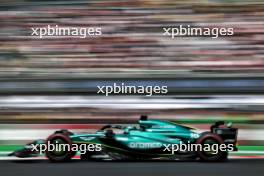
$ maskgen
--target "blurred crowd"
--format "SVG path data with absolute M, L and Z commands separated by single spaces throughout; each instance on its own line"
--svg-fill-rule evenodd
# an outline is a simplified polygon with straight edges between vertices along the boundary
M 264 2 L 255 0 L 251 1 L 219 0 L 127 0 L 97 0 L 91 1 L 79 0 L 75 1 L 65 0 L 61 1 L 41 0 L 15 0 L 9 1 L 5 0 L 0 2 L 0 77 L 47 77 L 61 75 L 66 78 L 71 75 L 85 75 L 91 72 L 98 73 L 134 71 L 146 74 L 151 70 L 157 70 L 177 75 L 179 73 L 202 73 L 231 74 L 263 74 L 264 63 Z M 49 37 L 42 39 L 31 36 L 31 27 L 44 27 L 48 25 L 83 27 L 101 27 L 103 35 L 99 37 L 82 39 L 66 37 Z M 208 37 L 177 37 L 173 39 L 162 36 L 164 26 L 190 25 L 198 27 L 234 27 L 234 35 L 215 39 Z

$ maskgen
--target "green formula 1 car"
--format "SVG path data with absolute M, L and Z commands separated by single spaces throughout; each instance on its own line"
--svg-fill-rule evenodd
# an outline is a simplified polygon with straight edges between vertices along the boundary
M 49 160 L 55 162 L 68 161 L 72 158 L 79 152 L 82 160 L 102 159 L 121 160 L 132 160 L 167 159 L 171 160 L 180 159 L 192 159 L 204 161 L 225 161 L 228 157 L 228 152 L 237 150 L 236 144 L 237 138 L 237 129 L 231 127 L 231 124 L 227 125 L 223 122 L 216 122 L 209 131 L 200 133 L 192 128 L 171 122 L 156 120 L 148 120 L 146 115 L 141 117 L 137 125 L 132 126 L 110 125 L 103 126 L 102 128 L 95 133 L 81 134 L 75 134 L 67 130 L 60 130 L 51 135 L 45 140 L 38 140 L 26 145 L 24 148 L 13 152 L 9 156 L 26 157 L 34 157 L 44 153 Z

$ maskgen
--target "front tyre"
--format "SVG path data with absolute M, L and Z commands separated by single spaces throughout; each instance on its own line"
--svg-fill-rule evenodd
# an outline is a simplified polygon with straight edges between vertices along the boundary
M 72 142 L 68 135 L 57 133 L 59 134 L 54 134 L 48 137 L 47 141 L 46 139 L 46 144 L 47 148 L 50 144 L 50 148 L 46 150 L 46 156 L 50 161 L 55 162 L 65 162 L 71 160 L 71 159 L 75 154 L 75 152 L 71 150 L 72 146 Z
M 216 162 L 227 160 L 228 152 L 219 150 L 219 146 L 224 143 L 223 139 L 219 136 L 213 133 L 207 132 L 206 132 L 201 135 L 201 137 L 197 140 L 196 144 L 201 144 L 202 148 L 197 153 L 201 161 Z M 215 150 L 216 148 L 217 145 L 217 150 Z M 209 149 L 210 147 L 210 150 L 206 150 Z

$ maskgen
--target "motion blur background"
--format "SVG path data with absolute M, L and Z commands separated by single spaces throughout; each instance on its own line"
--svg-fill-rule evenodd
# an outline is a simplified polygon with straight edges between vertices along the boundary
M 164 119 L 184 123 L 205 131 L 212 123 L 218 120 L 232 121 L 239 130 L 239 151 L 236 155 L 242 156 L 247 155 L 253 157 L 264 156 L 264 49 L 264 2 L 260 0 L 183 0 L 98 0 L 90 1 L 78 0 L 74 1 L 66 0 L 57 1 L 47 0 L 1 0 L 0 5 L 0 148 L 1 156 L 31 140 L 45 137 L 57 129 L 64 128 L 78 132 L 92 131 L 107 123 L 115 123 L 130 124 L 135 122 L 141 114 L 147 114 L 151 118 Z M 99 37 L 82 39 L 65 37 L 47 38 L 41 39 L 31 36 L 31 27 L 44 27 L 48 25 L 70 26 L 77 27 L 101 27 L 103 35 Z M 136 95 L 119 95 L 107 97 L 96 95 L 97 86 L 112 85 L 114 82 L 146 86 L 151 85 L 168 86 L 168 95 L 147 97 Z M 176 27 L 180 25 L 190 25 L 194 27 L 234 27 L 234 36 L 214 38 L 208 37 L 177 37 L 172 39 L 163 35 L 163 27 Z

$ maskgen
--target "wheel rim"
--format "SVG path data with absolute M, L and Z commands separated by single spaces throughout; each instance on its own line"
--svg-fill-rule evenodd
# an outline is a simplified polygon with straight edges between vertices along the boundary
M 218 152 L 218 150 L 216 154 L 214 149 L 213 151 L 212 149 L 212 145 L 216 144 L 219 145 L 218 141 L 214 140 L 216 139 L 209 138 L 207 139 L 205 139 L 203 143 L 203 149 L 204 149 L 205 146 L 204 145 L 207 144 L 209 145 L 211 150 L 209 151 L 205 151 L 203 150 L 203 152 L 206 156 L 211 157 L 216 156 Z
M 55 156 L 62 156 L 66 154 L 67 154 L 68 151 L 64 150 L 63 151 L 63 147 L 54 147 L 56 148 L 52 151 L 50 151 L 50 155 L 51 154 Z M 52 140 L 51 139 L 50 144 L 56 145 L 54 146 L 58 145 L 57 146 L 64 144 L 68 144 L 65 140 L 58 138 Z

